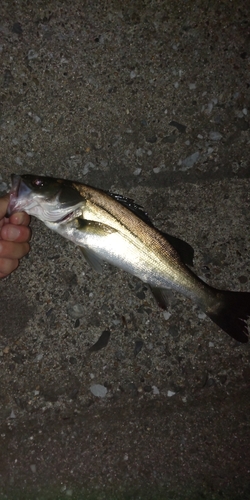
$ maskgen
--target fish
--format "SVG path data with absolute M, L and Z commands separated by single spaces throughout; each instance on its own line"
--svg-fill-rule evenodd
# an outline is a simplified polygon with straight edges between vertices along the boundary
M 29 174 L 21 175 L 11 174 L 12 184 L 9 195 L 8 216 L 17 211 L 23 211 L 38 218 L 50 229 L 79 246 L 87 262 L 98 272 L 102 271 L 104 261 L 137 277 L 150 287 L 159 305 L 167 310 L 168 305 L 167 295 L 169 289 L 175 290 L 194 302 L 217 326 L 239 342 L 246 343 L 249 337 L 247 321 L 250 315 L 250 293 L 216 289 L 205 282 L 192 271 L 175 247 L 180 247 L 180 240 L 159 231 L 152 223 L 147 213 L 131 199 L 124 196 L 70 180 Z M 189 252 L 189 264 L 191 247 L 187 244 L 186 248 Z

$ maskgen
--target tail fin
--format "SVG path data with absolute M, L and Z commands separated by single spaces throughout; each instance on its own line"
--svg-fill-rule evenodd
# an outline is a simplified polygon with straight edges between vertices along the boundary
M 248 327 L 246 322 L 250 315 L 250 293 L 246 292 L 234 292 L 218 290 L 214 290 L 218 306 L 204 311 L 210 318 L 213 321 L 223 330 L 239 342 L 247 343 L 249 338 Z

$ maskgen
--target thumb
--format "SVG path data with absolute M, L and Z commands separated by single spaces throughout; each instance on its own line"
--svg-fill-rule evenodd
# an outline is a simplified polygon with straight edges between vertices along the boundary
M 7 209 L 9 201 L 9 194 L 6 195 L 0 198 L 0 220 L 6 216 Z

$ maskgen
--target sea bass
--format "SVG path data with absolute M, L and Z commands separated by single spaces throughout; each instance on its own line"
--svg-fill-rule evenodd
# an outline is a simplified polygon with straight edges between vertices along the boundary
M 174 247 L 170 236 L 166 238 L 160 231 L 155 228 L 141 207 L 128 198 L 73 181 L 42 176 L 13 174 L 8 211 L 8 215 L 18 211 L 25 211 L 43 221 L 46 226 L 74 243 L 80 247 L 86 259 L 97 271 L 101 271 L 103 260 L 137 277 L 150 286 L 159 304 L 166 309 L 166 289 L 174 289 L 195 302 L 208 317 L 237 341 L 244 343 L 248 341 L 248 328 L 246 322 L 250 314 L 250 293 L 219 290 L 208 285 L 199 278 L 187 267 Z

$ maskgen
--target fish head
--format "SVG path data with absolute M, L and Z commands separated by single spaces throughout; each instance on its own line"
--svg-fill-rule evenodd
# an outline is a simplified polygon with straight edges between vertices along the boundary
M 11 174 L 12 186 L 9 195 L 9 203 L 7 211 L 8 216 L 15 212 L 24 211 L 29 214 L 35 216 L 44 222 L 62 222 L 72 217 L 74 213 L 84 203 L 84 199 L 71 181 L 49 177 L 32 175 L 28 174 L 22 175 Z

